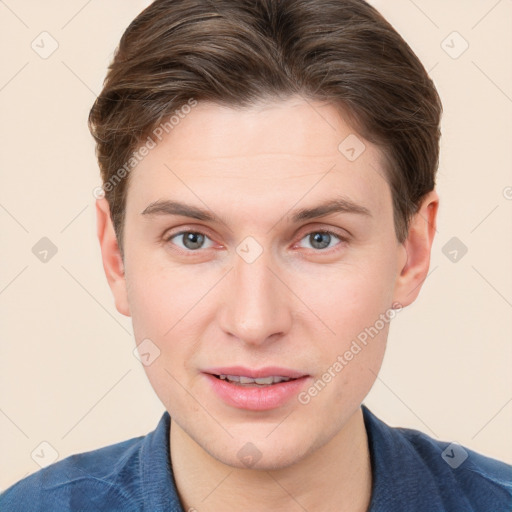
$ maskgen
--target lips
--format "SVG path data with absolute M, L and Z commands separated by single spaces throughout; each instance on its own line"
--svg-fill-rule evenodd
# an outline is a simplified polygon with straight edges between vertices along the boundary
M 247 376 L 227 375 L 222 374 L 220 375 L 214 375 L 221 380 L 226 380 L 232 383 L 240 385 L 271 385 L 283 382 L 287 382 L 291 380 L 296 380 L 289 377 L 279 376 L 272 376 L 255 378 L 245 377 Z
M 280 378 L 284 381 L 297 379 L 308 375 L 307 373 L 288 368 L 274 366 L 270 366 L 258 369 L 253 369 L 241 366 L 232 366 L 230 367 L 218 367 L 206 369 L 202 372 L 219 377 L 222 376 L 235 378 L 229 380 L 236 380 L 236 377 L 250 379 L 255 381 L 257 379 L 266 379 L 272 377 L 276 379 Z M 242 381 L 242 383 L 250 383 L 250 381 Z
M 266 411 L 279 408 L 287 404 L 303 390 L 312 380 L 311 376 L 300 371 L 281 367 L 268 367 L 257 369 L 252 369 L 238 366 L 236 367 L 228 367 L 210 368 L 202 372 L 211 391 L 227 405 L 239 409 L 255 411 Z

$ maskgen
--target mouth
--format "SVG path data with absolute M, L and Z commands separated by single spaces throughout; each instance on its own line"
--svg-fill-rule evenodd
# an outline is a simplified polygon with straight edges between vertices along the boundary
M 211 374 L 215 377 L 220 380 L 224 380 L 241 387 L 264 387 L 273 385 L 278 384 L 282 382 L 287 382 L 298 379 L 279 375 L 273 376 L 254 378 L 249 377 L 242 375 Z
M 276 366 L 257 369 L 252 369 L 245 367 L 237 366 L 235 367 L 224 367 L 210 368 L 202 371 L 212 391 L 227 405 L 240 409 L 256 411 L 266 411 L 279 408 L 290 402 L 307 384 L 311 379 L 310 375 L 300 371 Z
M 241 366 L 232 366 L 230 367 L 217 367 L 204 370 L 202 372 L 212 375 L 218 379 L 242 386 L 268 386 L 299 379 L 310 376 L 303 372 L 293 369 L 275 366 L 269 366 L 258 369 L 253 369 Z

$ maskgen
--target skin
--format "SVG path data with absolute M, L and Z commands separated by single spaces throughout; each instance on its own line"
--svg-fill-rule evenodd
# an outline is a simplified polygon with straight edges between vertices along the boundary
M 248 411 L 225 404 L 210 388 L 201 370 L 213 366 L 243 365 L 252 368 L 277 365 L 299 370 L 311 376 L 305 390 L 350 348 L 352 341 L 397 302 L 404 307 L 414 301 L 428 272 L 438 205 L 437 192 L 428 193 L 411 223 L 407 240 L 401 245 L 395 235 L 391 192 L 385 177 L 383 155 L 377 147 L 361 138 L 367 149 L 352 163 L 337 148 L 353 130 L 334 106 L 295 97 L 286 101 L 262 103 L 243 110 L 200 102 L 131 172 L 127 198 L 124 242 L 125 260 L 121 258 L 105 198 L 97 200 L 97 227 L 105 272 L 119 312 L 131 317 L 137 344 L 149 337 L 162 353 L 145 370 L 152 386 L 172 418 L 170 432 L 171 460 L 179 495 L 185 510 L 310 511 L 366 511 L 371 497 L 371 465 L 361 406 L 377 377 L 385 351 L 389 323 L 306 405 L 293 398 L 281 407 L 267 411 Z M 209 210 L 224 221 L 216 223 L 178 216 L 140 214 L 154 201 L 173 198 Z M 341 196 L 367 208 L 371 215 L 344 212 L 291 224 L 293 212 Z M 253 237 L 264 251 L 253 263 L 246 262 L 235 250 L 247 236 Z M 236 453 L 250 441 L 262 455 L 249 469 Z M 200 232 L 206 235 L 201 247 L 187 245 L 180 231 Z M 327 248 L 315 243 L 317 229 L 331 229 L 338 234 L 323 240 Z

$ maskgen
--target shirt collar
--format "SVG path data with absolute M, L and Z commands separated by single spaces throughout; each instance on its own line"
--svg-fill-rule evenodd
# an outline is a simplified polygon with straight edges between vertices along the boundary
M 144 512 L 183 512 L 177 491 L 171 465 L 169 437 L 170 427 L 170 415 L 166 410 L 154 431 L 145 436 L 142 446 L 140 467 L 142 491 L 144 498 Z
M 380 512 L 384 511 L 403 512 L 429 512 L 433 510 L 444 510 L 445 506 L 439 494 L 439 490 L 433 475 L 426 463 L 415 446 L 411 443 L 410 438 L 415 435 L 426 437 L 421 432 L 408 429 L 395 428 L 391 427 L 378 418 L 363 404 L 362 409 L 368 440 L 372 469 L 372 495 L 368 512 Z

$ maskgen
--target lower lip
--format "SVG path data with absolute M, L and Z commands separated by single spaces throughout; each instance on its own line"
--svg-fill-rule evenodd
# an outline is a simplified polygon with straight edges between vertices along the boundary
M 210 374 L 204 374 L 215 392 L 222 399 L 229 405 L 242 409 L 248 410 L 259 411 L 268 410 L 280 407 L 292 398 L 297 395 L 304 386 L 309 377 L 305 376 L 297 379 L 266 386 L 262 387 L 250 386 L 240 386 L 218 378 Z

